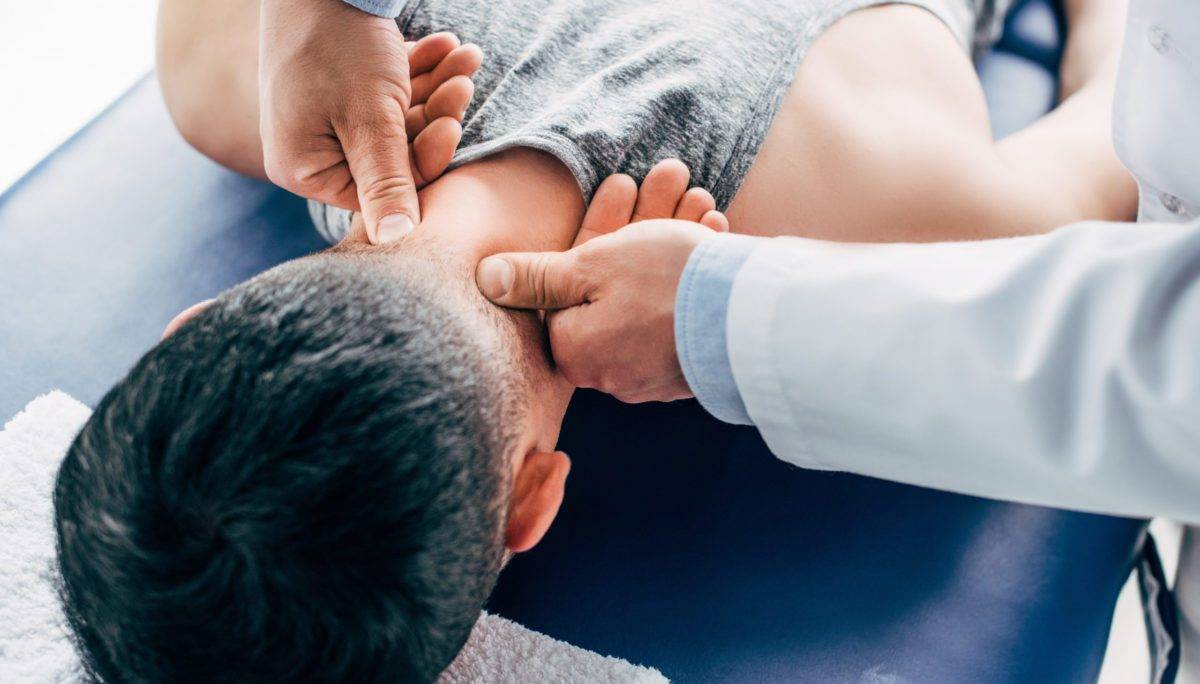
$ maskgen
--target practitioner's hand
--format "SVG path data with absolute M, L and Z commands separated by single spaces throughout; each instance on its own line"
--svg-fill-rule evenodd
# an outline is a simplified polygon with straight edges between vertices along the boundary
M 674 304 L 679 278 L 693 249 L 713 231 L 696 223 L 668 219 L 639 222 L 564 252 L 500 254 L 481 261 L 476 278 L 482 293 L 498 305 L 519 308 L 557 310 L 547 318 L 552 354 L 563 375 L 576 386 L 599 389 L 625 402 L 668 401 L 692 396 L 677 358 L 674 331 Z
M 484 295 L 497 304 L 508 307 L 550 310 L 546 318 L 554 360 L 567 379 L 578 387 L 597 388 L 627 402 L 668 401 L 692 396 L 677 359 L 674 332 L 675 294 L 681 274 L 693 249 L 714 231 L 728 231 L 728 224 L 707 192 L 695 188 L 687 192 L 688 169 L 674 159 L 656 166 L 643 182 L 641 193 L 629 176 L 610 176 L 597 192 L 585 218 L 576 246 L 566 252 L 499 254 L 483 260 L 477 269 L 477 282 Z
M 259 85 L 262 139 L 266 172 L 275 183 L 302 196 L 362 212 L 370 242 L 390 242 L 406 234 L 420 219 L 416 190 L 425 175 L 440 173 L 446 166 L 441 160 L 421 166 L 422 138 L 454 136 L 451 152 L 462 132 L 456 124 L 435 126 L 436 119 L 412 104 L 428 98 L 430 109 L 435 103 L 430 86 L 446 82 L 455 67 L 468 76 L 478 65 L 477 54 L 451 60 L 458 48 L 457 39 L 446 35 L 407 46 L 394 21 L 361 12 L 341 0 L 262 0 Z M 406 117 L 409 127 L 431 125 L 419 137 L 406 132 Z M 419 59 L 429 63 L 422 68 L 438 73 L 421 74 Z M 446 149 L 444 139 L 425 146 Z M 414 70 L 410 79 L 410 51 Z

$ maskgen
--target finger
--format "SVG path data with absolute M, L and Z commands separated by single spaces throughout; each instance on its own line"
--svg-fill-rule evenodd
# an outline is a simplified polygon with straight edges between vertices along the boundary
M 726 233 L 730 231 L 730 225 L 726 216 L 721 212 L 714 209 L 707 212 L 701 218 L 698 222 L 706 227 L 717 232 Z
M 414 139 L 411 149 L 411 167 L 414 173 L 414 181 L 419 189 L 442 174 L 449 165 L 462 137 L 462 127 L 454 118 L 442 117 L 433 121 Z
M 695 395 L 688 390 L 673 385 L 643 390 L 637 390 L 631 393 L 617 394 L 613 396 L 623 403 L 634 404 L 653 402 L 671 402 L 690 398 Z
M 589 205 L 574 244 L 578 246 L 599 235 L 615 231 L 630 223 L 634 205 L 637 198 L 637 184 L 630 176 L 623 174 L 615 174 L 605 179 L 597 189 Z
M 359 204 L 363 214 L 369 239 L 374 244 L 393 242 L 407 234 L 421 220 L 415 182 L 410 166 L 409 147 L 398 103 L 391 117 L 350 125 L 337 133 L 342 142 L 350 172 L 356 182 Z
M 405 127 L 408 139 L 411 142 L 424 129 L 428 122 L 425 104 L 418 104 L 410 107 L 405 116 Z
M 610 373 L 608 377 L 609 382 L 602 383 L 602 392 L 606 389 L 615 397 L 625 403 L 666 402 L 689 398 L 693 395 L 683 374 L 665 377 L 644 376 L 639 369 L 633 368 L 618 375 Z M 611 384 L 613 379 L 623 381 L 615 385 Z
M 461 122 L 465 115 L 465 111 L 474 93 L 474 85 L 469 77 L 460 75 L 452 78 L 444 83 L 431 95 L 426 103 L 411 106 L 405 116 L 407 134 L 410 143 L 420 134 L 428 123 L 442 117 L 448 117 Z
M 476 282 L 482 293 L 491 301 L 502 306 L 526 309 L 559 309 L 578 305 L 587 301 L 590 286 L 585 274 L 578 269 L 575 254 L 570 252 L 508 253 L 488 257 L 481 261 L 476 272 Z
M 583 305 L 546 313 L 545 320 L 553 359 L 556 367 L 567 381 L 577 388 L 593 389 L 599 384 L 600 364 L 607 360 L 607 355 L 590 353 L 587 348 L 588 332 L 595 329 L 594 321 L 589 320 L 590 304 Z
M 425 103 L 431 94 L 443 83 L 455 76 L 462 75 L 469 76 L 475 72 L 481 64 L 483 57 L 481 49 L 477 45 L 468 44 L 457 47 L 452 51 L 430 72 L 421 74 L 412 78 L 412 103 Z
M 716 205 L 715 201 L 711 194 L 703 188 L 695 187 L 686 192 L 675 209 L 674 218 L 680 220 L 698 222 L 707 212 L 715 209 Z
M 414 78 L 432 70 L 454 50 L 460 46 L 460 41 L 457 36 L 449 32 L 440 32 L 426 36 L 415 42 L 409 53 L 409 69 L 410 77 Z
M 460 75 L 451 78 L 439 86 L 429 98 L 424 108 L 424 115 L 429 122 L 444 117 L 452 118 L 457 121 L 461 121 L 474 93 L 474 84 L 468 76 Z
M 264 169 L 269 179 L 277 185 L 297 195 L 342 208 L 356 210 L 360 208 L 356 186 L 347 163 L 344 151 L 336 136 L 332 134 L 277 139 L 268 134 L 263 135 Z M 303 150 L 302 155 L 292 150 Z
M 656 164 L 642 182 L 632 219 L 633 222 L 650 219 L 670 218 L 687 188 L 690 174 L 685 164 L 677 159 L 668 159 Z

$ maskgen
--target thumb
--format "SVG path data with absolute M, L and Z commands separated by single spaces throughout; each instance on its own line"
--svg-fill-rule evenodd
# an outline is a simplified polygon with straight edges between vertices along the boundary
M 577 265 L 574 250 L 566 252 L 515 253 L 500 254 L 483 259 L 477 267 L 476 282 L 481 292 L 491 301 L 505 307 L 527 309 L 562 309 L 586 303 L 590 287 Z
M 416 188 L 409 161 L 408 144 L 402 116 L 390 124 L 351 126 L 344 135 L 340 136 L 351 175 L 356 183 L 359 201 L 369 241 L 374 244 L 394 242 L 410 232 L 421 219 Z

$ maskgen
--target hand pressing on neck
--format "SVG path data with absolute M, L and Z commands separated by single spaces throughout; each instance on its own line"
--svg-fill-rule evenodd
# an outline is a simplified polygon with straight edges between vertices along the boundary
M 370 15 L 337 0 L 263 0 L 259 20 L 258 100 L 264 171 L 273 182 L 304 197 L 347 209 L 361 210 L 370 242 L 381 243 L 397 240 L 422 220 L 416 189 L 446 168 L 450 156 L 435 155 L 423 165 L 422 140 L 452 137 L 451 152 L 462 134 L 456 123 L 441 123 L 429 112 L 440 103 L 430 86 L 439 76 L 448 77 L 455 66 L 468 75 L 478 66 L 478 50 L 448 44 L 453 37 L 443 34 L 435 46 L 453 48 L 449 53 L 409 47 L 392 19 Z M 424 143 L 425 147 L 444 148 L 434 139 Z
M 605 180 L 592 202 L 573 249 L 566 252 L 516 253 L 499 254 L 481 261 L 475 275 L 480 290 L 493 302 L 507 307 L 547 310 L 546 321 L 555 366 L 574 386 L 599 389 L 628 402 L 667 401 L 691 396 L 675 352 L 673 313 L 677 282 L 693 248 L 712 233 L 729 231 L 728 220 L 716 209 L 712 196 L 702 189 L 687 190 L 688 172 L 681 162 L 668 159 L 650 171 L 639 190 L 629 177 L 615 176 Z

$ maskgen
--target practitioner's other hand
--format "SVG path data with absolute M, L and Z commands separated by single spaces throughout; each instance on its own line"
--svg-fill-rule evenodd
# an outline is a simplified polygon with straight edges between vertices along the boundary
M 678 362 L 674 334 L 674 304 L 679 278 L 693 249 L 714 231 L 728 231 L 728 222 L 706 190 L 687 190 L 688 170 L 680 161 L 668 160 L 651 169 L 640 190 L 630 177 L 621 175 L 606 178 L 590 205 L 574 248 L 566 252 L 498 254 L 483 260 L 477 269 L 477 282 L 484 295 L 501 306 L 549 310 L 547 321 L 553 357 L 567 379 L 578 387 L 597 388 L 627 402 L 668 401 L 692 396 Z
M 468 76 L 478 65 L 478 48 L 459 47 L 456 38 L 441 33 L 426 44 L 406 44 L 393 20 L 369 15 L 339 0 L 262 0 L 259 87 L 264 162 L 268 177 L 283 187 L 305 197 L 363 212 L 369 240 L 378 244 L 403 237 L 420 219 L 416 190 L 423 174 L 440 173 L 446 164 L 421 163 L 422 135 L 433 141 L 450 133 L 456 145 L 461 132 L 456 123 L 439 123 L 434 106 L 449 106 L 453 102 L 435 102 L 436 85 L 452 80 L 452 70 Z M 418 135 L 406 132 L 406 123 L 422 129 Z M 422 94 L 427 101 L 420 109 L 413 105 Z M 414 75 L 410 76 L 410 49 Z
M 410 166 L 417 191 L 439 178 L 449 165 L 462 137 L 462 122 L 474 92 L 472 77 L 482 63 L 482 53 L 477 45 L 470 44 L 462 45 L 455 35 L 444 32 L 429 35 L 415 42 L 407 42 L 412 89 L 412 98 L 405 125 L 409 147 Z M 371 242 L 362 213 L 357 211 L 352 214 L 351 227 L 347 239 L 356 242 Z

